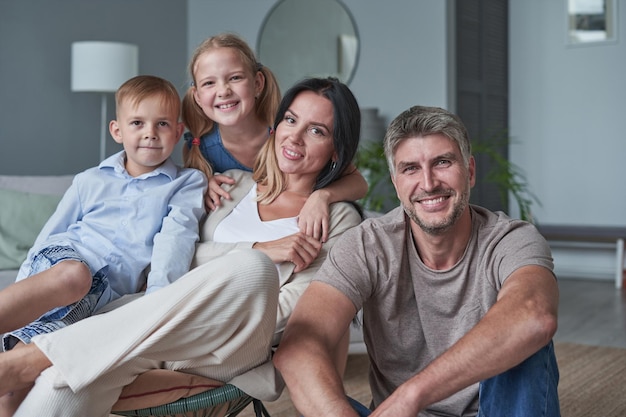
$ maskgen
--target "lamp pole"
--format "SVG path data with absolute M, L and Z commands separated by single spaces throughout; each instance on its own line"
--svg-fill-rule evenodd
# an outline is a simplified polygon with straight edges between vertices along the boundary
M 101 124 L 100 147 L 100 162 L 104 161 L 106 154 L 106 140 L 107 122 L 106 118 L 107 114 L 107 102 L 106 93 L 102 93 L 101 100 Z
M 138 45 L 116 42 L 89 41 L 72 42 L 71 75 L 71 90 L 77 92 L 96 92 L 101 93 L 101 126 L 99 150 L 100 162 L 106 158 L 107 125 L 107 93 L 115 92 L 124 82 L 138 74 Z

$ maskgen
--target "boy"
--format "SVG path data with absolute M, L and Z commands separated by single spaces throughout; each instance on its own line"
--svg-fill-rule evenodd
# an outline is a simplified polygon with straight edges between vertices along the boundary
M 115 141 L 123 145 L 124 150 L 106 159 L 98 166 L 77 174 L 54 213 L 44 226 L 19 271 L 14 284 L 0 292 L 0 333 L 11 332 L 3 336 L 3 350 L 11 349 L 18 343 L 29 343 L 32 336 L 57 330 L 93 314 L 95 310 L 125 294 L 138 292 L 145 286 L 148 293 L 167 285 L 188 271 L 198 237 L 199 222 L 205 212 L 203 198 L 208 181 L 199 170 L 178 168 L 169 158 L 181 136 L 184 126 L 179 120 L 181 102 L 177 91 L 170 82 L 155 76 L 137 76 L 124 83 L 116 93 L 116 119 L 110 122 L 109 130 Z M 149 265 L 150 270 L 146 277 L 144 271 Z

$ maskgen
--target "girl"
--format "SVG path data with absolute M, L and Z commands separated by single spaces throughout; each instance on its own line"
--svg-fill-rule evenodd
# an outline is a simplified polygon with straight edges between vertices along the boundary
M 218 174 L 234 168 L 251 171 L 260 150 L 276 128 L 273 124 L 280 98 L 278 83 L 270 70 L 257 62 L 254 53 L 244 40 L 233 34 L 226 33 L 216 35 L 204 41 L 195 51 L 190 62 L 189 69 L 193 81 L 183 100 L 182 118 L 189 131 L 185 136 L 186 145 L 183 152 L 185 166 L 204 166 L 203 170 L 210 180 L 206 203 L 209 210 L 214 210 L 221 206 L 220 198 L 231 199 L 231 195 L 220 186 L 224 183 L 233 185 L 234 179 Z M 298 216 L 298 226 L 302 232 L 324 242 L 328 239 L 329 204 L 339 201 L 354 201 L 365 196 L 368 184 L 351 162 L 347 167 L 340 167 L 343 177 L 334 184 L 316 190 L 308 199 Z M 303 156 L 293 154 L 295 159 Z

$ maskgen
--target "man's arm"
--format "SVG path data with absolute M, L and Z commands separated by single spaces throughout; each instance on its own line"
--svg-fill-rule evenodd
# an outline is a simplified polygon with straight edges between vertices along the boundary
M 517 270 L 506 280 L 499 293 L 497 301 L 477 325 L 449 349 L 418 374 L 403 384 L 374 411 L 373 416 L 413 417 L 428 405 L 441 400 L 472 384 L 499 374 L 520 363 L 550 342 L 557 328 L 558 290 L 557 281 L 548 269 L 538 266 L 526 266 Z
M 284 378 L 295 406 L 305 416 L 357 416 L 347 401 L 343 387 L 342 376 L 338 372 L 335 365 L 341 339 L 349 329 L 350 322 L 357 312 L 354 305 L 344 294 L 330 285 L 319 282 L 312 282 L 301 297 L 287 324 L 284 335 L 273 360 L 275 365 Z

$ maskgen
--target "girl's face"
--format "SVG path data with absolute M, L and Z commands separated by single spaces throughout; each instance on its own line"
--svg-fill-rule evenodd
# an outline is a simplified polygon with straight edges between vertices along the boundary
M 258 71 L 252 72 L 244 63 L 238 51 L 233 48 L 220 47 L 209 50 L 199 56 L 194 67 L 195 91 L 195 100 L 209 118 L 220 125 L 229 126 L 245 122 L 249 118 L 255 118 L 255 100 L 264 88 L 264 76 Z
M 277 126 L 275 136 L 275 148 L 279 166 L 282 172 L 289 174 L 297 174 L 310 177 L 313 183 L 321 171 L 331 159 L 336 159 L 333 141 L 333 129 L 334 121 L 332 104 L 327 98 L 310 91 L 303 91 L 297 95 L 285 113 L 282 119 Z
M 179 115 L 176 108 L 165 103 L 160 96 L 154 95 L 143 99 L 135 105 L 128 100 L 123 101 L 117 108 L 117 119 L 110 122 L 110 132 L 116 142 L 122 144 L 126 154 L 126 170 L 130 175 L 135 177 L 151 171 L 162 164 L 172 153 L 182 134 L 184 126 L 178 119 Z

